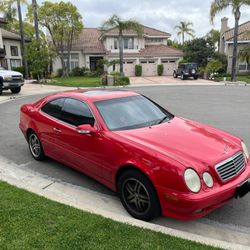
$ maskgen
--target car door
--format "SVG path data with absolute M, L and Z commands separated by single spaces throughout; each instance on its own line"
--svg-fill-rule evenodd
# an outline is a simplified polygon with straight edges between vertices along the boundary
M 70 98 L 66 98 L 62 108 L 60 120 L 62 121 L 57 128 L 60 132 L 60 136 L 56 138 L 58 139 L 57 143 L 63 150 L 64 154 L 63 158 L 65 163 L 91 176 L 95 177 L 101 175 L 101 167 L 95 160 L 98 156 L 98 152 L 96 151 L 98 142 L 100 138 L 98 135 L 94 136 L 87 134 L 81 134 L 77 132 L 77 127 L 81 125 L 88 124 L 92 126 L 97 128 L 97 124 L 91 111 L 87 104 L 82 101 L 76 99 Z
M 61 112 L 65 98 L 58 98 L 53 100 L 52 100 L 47 103 L 43 106 L 41 108 L 39 114 L 36 118 L 35 120 L 36 124 L 39 129 L 39 137 L 42 143 L 44 151 L 46 155 L 57 160 L 63 161 L 64 160 L 63 156 L 64 156 L 63 148 L 62 147 L 58 142 L 61 136 L 60 134 L 59 127 L 58 129 L 60 122 Z

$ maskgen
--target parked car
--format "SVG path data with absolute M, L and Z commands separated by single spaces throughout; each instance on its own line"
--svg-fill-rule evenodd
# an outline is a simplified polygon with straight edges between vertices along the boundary
M 50 95 L 32 104 L 26 104 L 21 107 L 19 126 L 28 143 L 31 154 L 37 160 L 43 160 L 46 156 L 54 159 L 92 177 L 119 194 L 121 202 L 125 208 L 133 217 L 144 220 L 150 220 L 160 215 L 181 219 L 193 219 L 203 216 L 224 204 L 234 197 L 242 197 L 250 191 L 250 162 L 247 147 L 241 139 L 218 129 L 173 115 L 162 107 L 148 98 L 132 91 L 112 90 L 102 89 L 86 90 L 82 89 Z
M 21 91 L 21 87 L 24 85 L 24 81 L 23 76 L 20 72 L 15 71 L 5 70 L 5 69 L 0 67 L 0 95 L 1 95 L 3 90 L 11 90 L 12 93 L 18 93 Z
M 198 79 L 198 65 L 195 63 L 181 63 L 175 71 L 174 69 L 173 76 L 174 78 L 178 78 L 180 76 L 182 80 L 186 80 L 187 78 L 192 77 L 196 80 Z

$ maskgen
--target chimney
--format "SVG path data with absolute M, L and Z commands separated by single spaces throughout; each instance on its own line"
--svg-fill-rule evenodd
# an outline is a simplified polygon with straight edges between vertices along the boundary
M 219 52 L 224 53 L 225 46 L 225 42 L 223 36 L 225 32 L 229 29 L 228 24 L 228 19 L 229 18 L 225 17 L 221 19 L 221 26 L 220 35 L 220 39 Z

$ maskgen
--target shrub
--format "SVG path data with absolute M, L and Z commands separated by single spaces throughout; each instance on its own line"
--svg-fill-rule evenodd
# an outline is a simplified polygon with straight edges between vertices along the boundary
M 97 71 L 86 71 L 84 75 L 87 77 L 98 77 L 99 75 Z
M 24 75 L 24 67 L 17 67 L 12 70 L 19 72 Z
M 211 59 L 213 60 L 209 61 L 206 67 L 206 72 L 211 73 L 218 73 L 218 71 L 222 69 L 223 65 L 221 61 L 215 59 Z
M 138 77 L 142 75 L 142 66 L 140 65 L 135 65 L 135 75 Z
M 130 83 L 130 81 L 128 77 L 114 76 L 114 86 L 120 86 L 129 85 Z
M 163 64 L 161 64 L 157 66 L 157 68 L 158 76 L 162 76 L 163 74 L 164 68 Z
M 57 70 L 57 75 L 58 77 L 62 77 L 63 73 L 63 68 L 62 70 L 61 68 Z
M 222 74 L 227 72 L 227 68 L 228 64 L 227 56 L 226 55 L 222 53 L 216 52 L 214 56 L 213 55 L 213 59 L 220 61 L 222 64 L 222 68 L 218 70 L 218 73 Z
M 85 67 L 79 68 L 81 67 L 76 67 L 72 69 L 71 75 L 74 76 L 84 76 L 86 69 Z
M 110 74 L 110 75 L 115 76 L 120 76 L 120 72 L 116 71 L 112 71 Z

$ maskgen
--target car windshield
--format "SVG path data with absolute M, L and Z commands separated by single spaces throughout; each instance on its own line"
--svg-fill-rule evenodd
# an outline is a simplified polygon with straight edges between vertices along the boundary
M 128 97 L 120 98 L 94 102 L 97 108 L 105 122 L 107 126 L 110 130 L 126 130 L 139 128 L 156 125 L 161 123 L 166 122 L 173 118 L 174 116 L 158 105 L 144 96 L 132 96 Z

